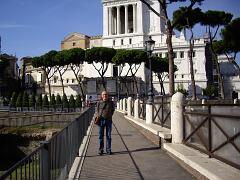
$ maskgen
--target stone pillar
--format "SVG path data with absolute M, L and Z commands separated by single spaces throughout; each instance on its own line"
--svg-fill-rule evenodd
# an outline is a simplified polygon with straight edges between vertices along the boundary
M 125 5 L 125 34 L 128 34 L 128 5 Z
M 137 23 L 136 16 L 136 4 L 133 4 L 133 32 L 136 33 L 137 32 L 136 29 L 136 21 Z
M 139 118 L 139 106 L 140 102 L 138 98 L 137 98 L 134 103 L 134 118 Z
M 126 109 L 125 111 L 126 107 L 126 98 L 124 98 L 123 101 L 123 110 L 125 113 Z
M 146 106 L 146 124 L 152 124 L 153 120 L 153 105 L 151 103 L 147 103 Z
M 183 111 L 184 95 L 182 93 L 178 92 L 172 96 L 171 105 L 171 129 L 172 139 L 172 143 L 182 143 L 183 137 Z
M 238 99 L 236 97 L 233 102 L 234 104 L 238 104 Z
M 117 101 L 117 110 L 121 109 L 120 108 L 120 103 L 121 102 Z
M 142 8 L 143 4 L 143 3 L 139 1 L 137 4 L 137 32 L 139 33 L 143 33 L 143 6 Z
M 117 34 L 120 34 L 121 30 L 121 23 L 120 20 L 121 22 L 120 17 L 120 6 L 117 6 Z
M 132 97 L 128 97 L 127 102 L 127 115 L 130 116 L 131 116 L 131 109 Z
M 109 25 L 108 26 L 109 30 L 108 34 L 111 35 L 112 35 L 112 7 L 109 7 L 108 11 L 109 9 L 109 17 L 108 15 L 109 22 L 108 20 Z
M 122 104 L 123 101 L 124 100 L 120 99 L 120 108 L 119 108 L 122 112 L 123 106 L 123 102 Z

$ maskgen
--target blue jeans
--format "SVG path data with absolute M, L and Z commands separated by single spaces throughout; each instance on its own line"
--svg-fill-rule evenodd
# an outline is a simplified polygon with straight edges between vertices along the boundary
M 106 126 L 106 152 L 110 152 L 111 150 L 111 136 L 112 126 L 112 122 L 111 120 L 101 119 L 99 127 L 99 151 L 103 151 L 104 149 L 104 130 Z

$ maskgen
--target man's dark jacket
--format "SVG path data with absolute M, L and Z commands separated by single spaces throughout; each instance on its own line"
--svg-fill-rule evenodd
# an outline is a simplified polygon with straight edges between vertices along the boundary
M 114 105 L 113 101 L 108 100 L 106 101 L 102 101 L 101 99 L 97 105 L 97 113 L 100 117 L 100 114 L 104 119 L 111 120 L 112 120 L 112 117 L 115 109 L 115 105 Z

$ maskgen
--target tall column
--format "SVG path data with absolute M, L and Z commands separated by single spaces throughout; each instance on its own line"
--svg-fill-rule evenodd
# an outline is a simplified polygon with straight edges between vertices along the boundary
M 137 32 L 139 33 L 143 33 L 143 7 L 141 6 L 143 6 L 142 2 L 139 1 L 137 4 Z
M 137 23 L 136 18 L 136 4 L 133 4 L 133 32 L 136 33 L 136 21 Z
M 108 30 L 108 35 L 112 35 L 112 7 L 109 7 L 108 10 L 109 13 L 107 14 L 109 15 L 108 18 L 108 22 L 109 24 L 108 26 L 109 30 L 108 28 L 109 32 Z
M 109 27 L 108 28 L 109 23 L 108 21 L 110 19 L 108 18 L 109 14 L 108 10 L 109 8 L 105 6 L 103 6 L 103 35 L 106 36 L 108 35 Z
M 128 34 L 128 5 L 125 5 L 125 34 Z
M 117 34 L 120 34 L 121 30 L 121 26 L 120 17 L 120 6 L 117 6 Z

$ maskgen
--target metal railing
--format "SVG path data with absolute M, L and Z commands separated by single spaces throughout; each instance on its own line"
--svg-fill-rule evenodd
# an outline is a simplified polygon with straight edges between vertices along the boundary
M 67 124 L 77 117 L 79 116 L 80 112 L 73 112 L 69 113 L 61 112 L 44 112 L 46 113 L 40 112 L 30 112 L 4 111 L 6 112 L 1 111 L 0 114 L 0 125 L 5 126 L 22 126 L 37 125 L 41 124 L 42 125 L 52 125 L 62 123 Z
M 35 180 L 42 179 L 40 180 L 57 179 L 66 179 L 75 158 L 78 154 L 79 148 L 89 126 L 93 116 L 94 112 L 94 107 L 90 107 L 81 114 L 79 118 L 76 119 L 66 126 L 66 127 L 56 134 L 48 141 L 43 142 L 40 147 L 33 151 L 33 152 L 17 163 L 0 177 L 0 180 L 9 179 L 31 179 Z
M 202 152 L 207 154 L 210 158 L 213 157 L 218 159 L 230 165 L 240 169 L 240 109 L 240 105 L 238 105 L 210 104 L 212 105 L 206 104 L 201 105 L 197 104 L 192 104 L 190 105 L 185 105 L 183 114 L 184 116 L 184 138 L 183 143 Z
M 153 123 L 157 124 L 163 127 L 169 128 L 170 130 L 171 126 L 171 96 L 158 96 L 160 97 L 155 97 L 153 105 Z

